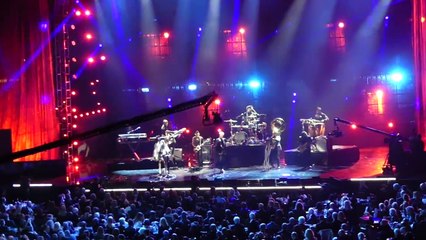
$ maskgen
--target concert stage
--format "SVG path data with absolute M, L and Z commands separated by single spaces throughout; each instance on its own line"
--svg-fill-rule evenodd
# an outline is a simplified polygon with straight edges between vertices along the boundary
M 382 167 L 388 151 L 386 147 L 380 147 L 378 148 L 371 148 L 355 149 L 359 151 L 360 157 L 359 161 L 351 161 L 350 164 L 328 166 L 320 165 L 316 165 L 311 168 L 306 168 L 295 162 L 285 162 L 286 159 L 282 159 L 280 168 L 276 169 L 264 170 L 261 165 L 263 158 L 249 161 L 259 163 L 253 166 L 230 167 L 223 172 L 216 168 L 206 167 L 199 169 L 193 169 L 186 167 L 175 167 L 170 170 L 170 176 L 166 178 L 158 178 L 158 166 L 156 162 L 150 160 L 136 161 L 121 161 L 109 164 L 108 170 L 110 170 L 108 174 L 110 183 L 116 181 L 121 184 L 130 183 L 135 183 L 140 184 L 158 182 L 189 182 L 195 179 L 208 182 L 217 181 L 251 181 L 274 180 L 283 180 L 285 179 L 292 180 L 326 179 L 331 178 L 342 180 L 353 178 L 374 177 L 382 175 Z M 349 150 L 354 151 L 354 148 L 348 148 Z M 338 151 L 343 149 L 338 147 Z

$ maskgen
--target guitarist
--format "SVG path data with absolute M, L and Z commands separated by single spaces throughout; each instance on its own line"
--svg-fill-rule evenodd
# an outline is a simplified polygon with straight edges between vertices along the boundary
M 192 139 L 192 145 L 194 149 L 194 151 L 195 157 L 198 163 L 198 167 L 202 167 L 203 163 L 202 154 L 201 148 L 203 143 L 203 137 L 201 136 L 199 131 L 197 130 L 194 134 L 193 138 Z

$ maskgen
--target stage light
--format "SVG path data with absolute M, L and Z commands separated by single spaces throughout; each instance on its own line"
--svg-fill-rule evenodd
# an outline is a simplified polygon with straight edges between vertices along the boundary
M 239 31 L 240 34 L 244 34 L 245 32 L 245 28 L 240 28 Z
M 94 82 L 90 82 L 90 85 L 93 86 L 96 84 Z
M 293 105 L 295 102 L 296 104 L 296 100 L 292 100 Z
M 85 14 L 86 16 L 90 16 L 91 15 L 91 11 L 89 10 L 85 10 Z
M 86 39 L 91 40 L 93 37 L 94 36 L 90 33 L 87 33 L 85 36 Z
M 387 124 L 389 128 L 393 128 L 394 127 L 394 123 L 392 122 L 388 122 L 388 124 Z
M 75 93 L 77 92 L 73 91 L 72 90 L 71 95 L 75 96 L 77 94 Z
M 389 16 L 385 16 L 385 20 L 389 20 Z
M 74 157 L 73 161 L 74 159 L 74 162 L 79 162 L 79 158 L 78 157 Z
M 202 30 L 201 26 L 200 28 L 199 26 L 198 31 L 201 32 Z
M 148 88 L 141 88 L 141 92 L 146 93 L 150 92 L 150 89 Z
M 77 111 L 76 108 L 72 108 L 72 112 L 75 113 Z
M 80 117 L 83 117 L 84 115 L 85 114 L 80 114 Z
M 82 14 L 80 10 L 76 10 L 78 11 L 75 11 L 75 15 L 77 16 L 81 16 L 81 14 Z
M 100 60 L 105 61 L 106 60 L 106 56 L 102 55 L 100 58 Z
M 404 79 L 404 75 L 400 72 L 395 72 L 390 74 L 390 79 L 395 83 L 399 83 Z
M 77 128 L 77 125 L 75 124 L 72 125 L 73 128 Z
M 70 60 L 75 63 L 76 61 L 77 63 L 77 59 L 74 57 Z
M 261 85 L 260 81 L 258 79 L 254 78 L 250 80 L 248 84 L 249 87 L 253 89 L 258 89 Z
M 91 114 L 88 112 L 86 112 L 85 115 L 88 116 Z
M 218 133 L 223 132 L 221 128 L 218 128 L 217 131 Z
M 106 109 L 104 108 L 101 110 L 104 112 L 106 112 Z
M 170 36 L 171 35 L 167 32 L 164 32 L 163 35 L 164 38 L 168 39 Z
M 96 91 L 93 91 L 92 94 L 95 95 L 97 94 Z
M 170 102 L 171 102 L 171 98 L 167 98 L 167 101 Z
M 66 132 L 64 135 L 63 133 L 63 137 L 67 137 L 67 136 Z M 66 153 L 65 151 L 64 153 Z
M 97 113 L 101 113 L 101 109 L 100 111 L 98 108 Z
M 221 104 L 221 100 L 220 99 L 217 99 L 213 102 L 217 105 L 220 105 Z
M 97 102 L 97 105 L 100 106 L 102 104 L 99 102 Z
M 93 63 L 94 62 L 94 58 L 93 57 L 90 57 L 86 60 L 90 63 Z
M 98 45 L 100 49 L 101 48 L 103 47 L 103 44 L 100 44 Z
M 70 28 L 72 29 L 70 30 L 75 30 L 75 25 L 73 24 L 71 24 Z
M 78 144 L 78 141 L 74 141 L 73 144 L 75 146 L 79 145 Z
M 94 111 L 93 111 L 91 112 L 93 116 L 96 112 Z
M 97 79 L 94 81 L 97 83 L 101 82 Z
M 296 91 L 295 93 L 294 91 L 293 96 L 296 97 L 297 95 Z
M 78 171 L 79 170 L 79 166 L 77 166 L 79 165 L 75 166 L 75 171 Z
M 354 129 L 358 128 L 357 127 L 357 125 L 355 124 L 351 124 L 351 128 Z
M 188 90 L 191 91 L 195 91 L 197 89 L 197 85 L 195 84 L 189 84 L 188 86 Z
M 421 23 L 424 23 L 426 20 L 426 18 L 425 17 L 421 17 Z
M 74 115 L 74 118 L 77 119 L 79 117 L 76 115 Z
M 40 24 L 40 30 L 43 32 L 47 31 L 48 27 L 48 22 L 44 21 L 43 20 Z
M 343 22 L 339 22 L 338 25 L 339 28 L 344 28 L 345 27 L 345 23 Z
M 188 130 L 187 128 L 185 131 L 186 134 L 189 134 L 190 132 L 189 128 Z
M 377 98 L 382 99 L 384 95 L 384 91 L 380 89 L 378 89 L 378 91 L 377 89 L 375 93 Z

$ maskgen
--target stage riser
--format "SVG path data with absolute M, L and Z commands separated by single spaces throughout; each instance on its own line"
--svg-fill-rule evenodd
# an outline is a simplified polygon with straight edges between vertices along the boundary
M 359 160 L 360 154 L 358 146 L 333 146 L 333 150 L 329 153 L 325 152 L 314 152 L 310 154 L 310 159 L 302 156 L 300 152 L 295 149 L 287 150 L 284 153 L 284 157 L 287 165 L 306 166 L 313 163 L 320 165 L 334 166 L 348 166 L 352 165 Z

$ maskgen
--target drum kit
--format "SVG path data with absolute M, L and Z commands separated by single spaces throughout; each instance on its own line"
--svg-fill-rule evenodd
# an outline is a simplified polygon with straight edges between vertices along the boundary
M 247 118 L 242 120 L 240 124 L 236 124 L 239 122 L 233 119 L 224 120 L 224 122 L 229 123 L 230 129 L 231 139 L 230 137 L 231 144 L 235 145 L 256 144 L 264 142 L 264 138 L 266 131 L 267 126 L 266 122 L 261 122 L 259 117 L 266 116 L 265 114 L 257 114 L 256 116 Z
M 308 119 L 300 119 L 300 120 L 302 127 L 302 131 L 303 131 L 307 132 L 310 137 L 312 137 L 323 136 L 325 133 L 324 122 L 322 121 L 310 118 Z

